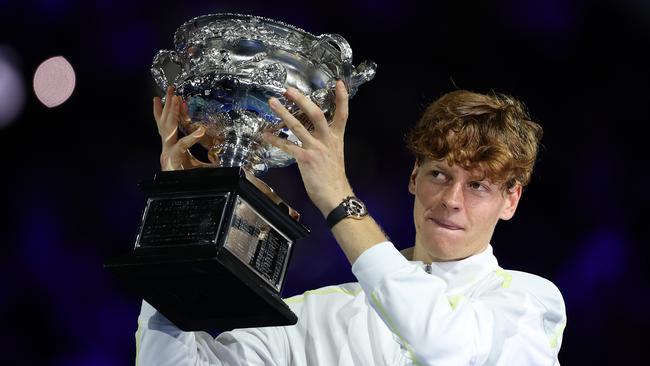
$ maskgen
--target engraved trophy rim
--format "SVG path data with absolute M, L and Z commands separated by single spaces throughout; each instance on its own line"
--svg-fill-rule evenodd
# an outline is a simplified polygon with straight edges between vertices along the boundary
M 180 26 L 177 29 L 174 34 L 174 43 L 177 44 L 180 40 L 180 32 L 198 21 L 210 18 L 234 18 L 255 19 L 274 24 L 308 35 L 314 38 L 318 38 L 314 34 L 296 26 L 277 20 L 262 16 L 250 14 L 224 12 L 226 13 L 213 13 L 197 16 L 185 22 Z

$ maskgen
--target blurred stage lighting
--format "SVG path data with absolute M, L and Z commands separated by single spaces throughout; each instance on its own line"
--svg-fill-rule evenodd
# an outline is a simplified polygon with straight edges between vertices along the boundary
M 10 58 L 11 49 L 5 49 L 0 44 L 0 129 L 8 125 L 14 121 L 22 110 L 25 102 L 25 89 L 21 75 L 18 69 L 14 63 Z
M 71 96 L 75 87 L 76 79 L 73 67 L 63 56 L 56 56 L 46 60 L 39 65 L 34 75 L 33 85 L 34 91 L 39 101 L 49 108 L 52 108 L 62 104 Z

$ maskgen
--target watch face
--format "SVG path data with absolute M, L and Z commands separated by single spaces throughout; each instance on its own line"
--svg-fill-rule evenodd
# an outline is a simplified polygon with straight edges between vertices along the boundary
M 357 218 L 361 218 L 367 215 L 367 210 L 363 202 L 355 198 L 351 198 L 347 200 L 346 209 L 349 216 Z

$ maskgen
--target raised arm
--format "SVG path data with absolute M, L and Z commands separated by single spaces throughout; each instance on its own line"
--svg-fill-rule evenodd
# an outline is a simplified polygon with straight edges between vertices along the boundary
M 295 89 L 289 88 L 285 94 L 288 99 L 296 103 L 310 119 L 314 126 L 313 134 L 309 132 L 294 116 L 275 99 L 271 99 L 269 103 L 273 110 L 303 143 L 300 147 L 287 140 L 281 139 L 269 133 L 264 133 L 265 140 L 291 155 L 296 159 L 307 193 L 312 201 L 325 217 L 348 196 L 354 195 L 346 175 L 344 157 L 344 136 L 348 113 L 348 94 L 342 81 L 336 83 L 336 110 L 331 125 L 329 125 L 322 110 L 308 98 Z M 344 219 L 333 227 L 332 232 L 351 264 L 367 249 L 388 239 L 370 215 L 361 220 Z

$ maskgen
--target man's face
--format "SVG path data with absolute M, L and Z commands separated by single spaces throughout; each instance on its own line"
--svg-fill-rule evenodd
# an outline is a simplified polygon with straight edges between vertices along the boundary
M 505 193 L 500 186 L 482 179 L 482 171 L 468 171 L 458 166 L 450 166 L 444 161 L 426 159 L 415 165 L 409 181 L 409 191 L 415 196 L 414 211 L 414 221 L 416 229 L 416 240 L 413 259 L 425 261 L 446 261 L 462 259 L 483 251 L 488 244 L 499 219 L 508 220 L 513 216 L 522 191 L 520 184 Z

